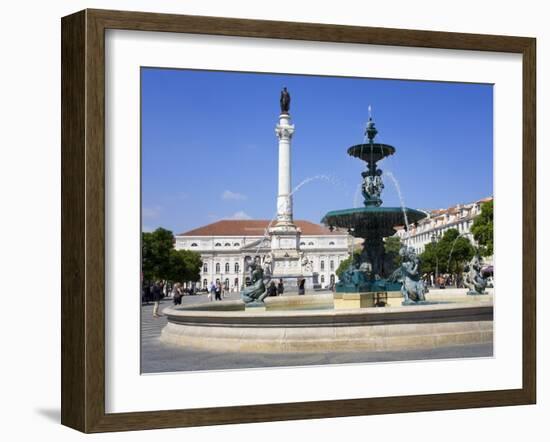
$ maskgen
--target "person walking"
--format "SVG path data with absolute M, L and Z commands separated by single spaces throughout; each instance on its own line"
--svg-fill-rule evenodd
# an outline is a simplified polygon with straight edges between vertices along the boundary
M 283 280 L 281 279 L 279 279 L 279 282 L 277 286 L 277 295 L 279 296 L 283 294 L 284 292 L 284 287 Z
M 213 301 L 215 297 L 215 292 L 216 286 L 213 280 L 212 282 L 209 289 L 209 296 L 208 296 L 210 301 Z
M 298 286 L 298 294 L 301 295 L 305 295 L 305 278 L 304 278 L 300 280 Z
M 153 285 L 152 290 L 152 296 L 154 304 L 153 309 L 153 318 L 157 318 L 161 316 L 159 313 L 159 309 L 160 301 L 162 298 L 162 292 L 161 283 L 160 281 L 156 281 Z
M 271 281 L 267 289 L 268 295 L 269 296 L 277 296 L 278 291 L 274 281 Z
M 181 305 L 183 293 L 181 283 L 175 283 L 172 292 L 173 302 L 175 306 L 177 305 Z
M 217 281 L 215 288 L 215 300 L 219 300 L 220 301 L 222 300 L 221 296 L 222 292 L 222 288 L 220 283 L 218 282 Z

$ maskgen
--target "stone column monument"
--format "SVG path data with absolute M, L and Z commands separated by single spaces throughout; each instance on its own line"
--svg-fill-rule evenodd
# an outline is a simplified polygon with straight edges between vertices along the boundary
M 293 213 L 291 175 L 291 143 L 295 128 L 291 121 L 290 112 L 290 95 L 286 88 L 282 89 L 280 101 L 281 111 L 275 130 L 276 135 L 279 141 L 278 146 L 278 185 L 277 208 L 277 221 L 270 230 L 272 257 L 272 278 L 285 278 L 285 283 L 292 286 L 296 284 L 298 279 L 303 276 L 302 265 L 302 258 L 300 254 L 300 230 L 293 222 Z

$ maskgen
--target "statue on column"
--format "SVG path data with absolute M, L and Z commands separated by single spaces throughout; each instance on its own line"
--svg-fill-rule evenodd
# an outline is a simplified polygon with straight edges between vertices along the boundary
M 291 98 L 289 92 L 288 92 L 286 87 L 285 86 L 281 92 L 280 101 L 281 114 L 287 114 L 289 113 L 290 105 Z

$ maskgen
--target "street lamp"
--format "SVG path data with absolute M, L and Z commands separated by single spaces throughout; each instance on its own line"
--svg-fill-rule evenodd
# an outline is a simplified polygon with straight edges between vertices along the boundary
M 435 279 L 436 279 L 435 283 L 437 284 L 437 280 L 439 275 L 438 272 L 438 261 L 437 250 L 435 249 L 435 245 L 438 241 L 438 235 L 437 235 L 434 233 L 432 233 L 431 238 L 431 243 L 434 244 L 434 254 L 436 261 Z

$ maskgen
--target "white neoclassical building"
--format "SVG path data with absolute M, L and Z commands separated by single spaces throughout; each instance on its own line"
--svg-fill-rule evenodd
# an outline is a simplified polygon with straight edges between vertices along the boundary
M 200 281 L 197 286 L 204 288 L 217 281 L 225 285 L 228 290 L 239 290 L 248 279 L 247 262 L 259 259 L 262 263 L 272 255 L 271 238 L 268 228 L 269 220 L 221 220 L 175 236 L 175 248 L 195 251 L 200 253 L 203 264 Z M 337 231 L 332 232 L 323 226 L 307 221 L 293 221 L 300 234 L 299 252 L 301 262 L 305 258 L 310 264 L 314 285 L 320 288 L 325 288 L 338 281 L 335 271 L 341 262 L 349 256 L 348 235 Z
M 427 244 L 442 236 L 448 229 L 457 229 L 460 234 L 469 239 L 474 244 L 476 243 L 471 232 L 471 228 L 475 217 L 481 213 L 481 207 L 483 203 L 491 201 L 493 197 L 487 197 L 471 203 L 461 204 L 444 209 L 438 209 L 429 211 L 427 217 L 419 221 L 417 224 L 410 227 L 409 236 L 403 226 L 397 227 L 397 234 L 403 241 L 407 240 L 407 244 L 415 249 L 416 253 L 422 253 Z

